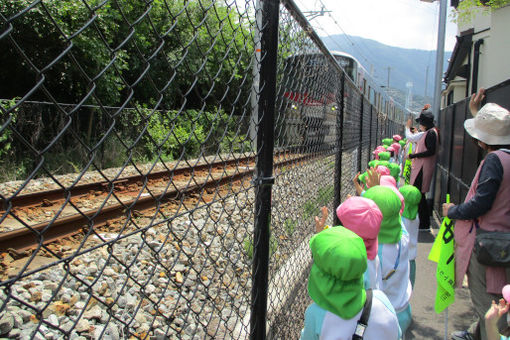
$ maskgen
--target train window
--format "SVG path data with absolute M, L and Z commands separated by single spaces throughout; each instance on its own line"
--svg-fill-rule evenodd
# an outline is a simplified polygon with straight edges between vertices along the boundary
M 338 55 L 334 55 L 335 58 L 339 64 L 345 71 L 348 76 L 355 82 L 356 81 L 355 76 L 355 61 L 351 58 L 350 58 L 343 56 Z

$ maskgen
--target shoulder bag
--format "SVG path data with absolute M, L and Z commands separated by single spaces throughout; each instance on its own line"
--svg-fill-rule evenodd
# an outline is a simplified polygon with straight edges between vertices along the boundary
M 486 266 L 501 267 L 510 267 L 510 232 L 492 231 L 483 230 L 479 227 L 477 219 L 475 220 L 476 232 L 476 236 L 474 248 L 474 252 L 479 263 Z

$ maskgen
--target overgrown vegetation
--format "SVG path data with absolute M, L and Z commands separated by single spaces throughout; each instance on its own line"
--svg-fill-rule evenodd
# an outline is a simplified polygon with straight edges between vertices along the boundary
M 454 12 L 453 17 L 454 20 L 459 23 L 467 23 L 473 19 L 476 14 L 480 11 L 483 13 L 488 13 L 491 9 L 495 9 L 503 7 L 510 5 L 510 0 L 463 0 L 460 1 L 456 11 Z
M 35 177 L 92 169 L 100 169 L 151 161 L 194 157 L 222 152 L 247 152 L 251 147 L 246 135 L 247 106 L 251 84 L 251 59 L 253 55 L 252 16 L 238 12 L 237 8 L 209 0 L 155 0 L 148 3 L 136 0 L 110 1 L 95 0 L 85 1 L 68 0 L 36 2 L 29 0 L 0 0 L 0 12 L 9 22 L 8 34 L 0 39 L 0 65 L 2 72 L 0 98 L 27 98 L 31 101 L 70 103 L 66 105 L 23 103 L 0 134 L 0 181 L 24 178 L 35 170 Z M 10 104 L 2 101 L 2 124 L 8 121 L 4 114 Z
M 48 91 L 57 102 L 76 103 L 86 98 L 85 104 L 101 104 L 111 106 L 119 106 L 128 100 L 133 103 L 143 103 L 159 109 L 176 109 L 184 106 L 188 109 L 202 108 L 205 103 L 209 108 L 221 99 L 225 108 L 237 107 L 245 103 L 251 82 L 245 77 L 251 77 L 250 66 L 253 49 L 253 39 L 247 21 L 251 19 L 245 14 L 241 17 L 236 8 L 211 0 L 178 0 L 174 1 L 158 0 L 148 2 L 136 0 L 111 1 L 93 0 L 86 1 L 61 0 L 41 2 L 12 21 L 12 30 L 9 35 L 31 60 L 33 66 L 26 62 L 10 39 L 0 39 L 0 62 L 3 80 L 0 84 L 0 98 L 23 97 L 37 82 L 37 72 L 55 60 L 59 60 L 45 71 L 44 91 L 37 91 L 31 95 L 31 100 L 48 100 Z M 0 0 L 0 13 L 7 18 L 17 15 L 32 4 L 33 0 Z M 72 48 L 64 56 L 59 56 L 72 42 Z M 93 84 L 96 89 L 88 96 Z M 92 85 L 90 80 L 97 76 Z

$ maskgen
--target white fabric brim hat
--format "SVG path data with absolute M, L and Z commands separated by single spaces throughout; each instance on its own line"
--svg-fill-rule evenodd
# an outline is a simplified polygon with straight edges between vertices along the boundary
M 471 136 L 489 145 L 506 145 L 510 144 L 510 112 L 504 108 L 494 103 L 486 103 L 478 112 L 474 118 L 468 119 L 464 122 L 464 128 Z

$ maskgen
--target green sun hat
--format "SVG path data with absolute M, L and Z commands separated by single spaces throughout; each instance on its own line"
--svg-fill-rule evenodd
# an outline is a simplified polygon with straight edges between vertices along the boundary
M 388 146 L 389 146 L 393 143 L 393 139 L 389 138 L 386 138 L 382 139 L 382 144 Z
M 400 171 L 400 166 L 396 163 L 390 163 L 389 166 L 390 173 L 392 177 L 394 177 L 397 182 L 398 182 Z
M 389 160 L 391 156 L 390 152 L 381 152 L 378 154 L 380 161 L 387 161 Z
M 391 188 L 378 185 L 366 190 L 362 197 L 371 199 L 375 202 L 383 214 L 383 218 L 378 238 L 378 242 L 382 244 L 395 244 L 400 240 L 402 231 L 400 215 L 401 203 L 400 199 L 397 194 L 393 192 Z
M 369 168 L 376 167 L 376 166 L 378 163 L 380 161 L 375 159 L 368 162 L 368 164 Z
M 402 216 L 410 220 L 414 220 L 416 218 L 418 210 L 418 206 L 422 196 L 420 190 L 415 187 L 416 186 L 410 185 L 405 185 L 398 189 L 404 198 L 405 206 L 403 211 Z
M 308 291 L 312 300 L 322 308 L 347 320 L 352 318 L 361 311 L 366 299 L 366 295 L 363 283 L 363 275 L 367 268 L 367 253 L 363 240 L 353 232 L 343 227 L 336 227 L 324 230 L 312 237 L 309 243 L 313 258 L 313 262 L 308 282 Z
M 405 140 L 400 140 L 398 143 L 400 144 L 402 148 L 405 146 L 406 142 Z
M 378 162 L 377 165 L 378 166 L 384 166 L 388 168 L 389 169 L 390 162 L 386 160 L 382 160 Z

